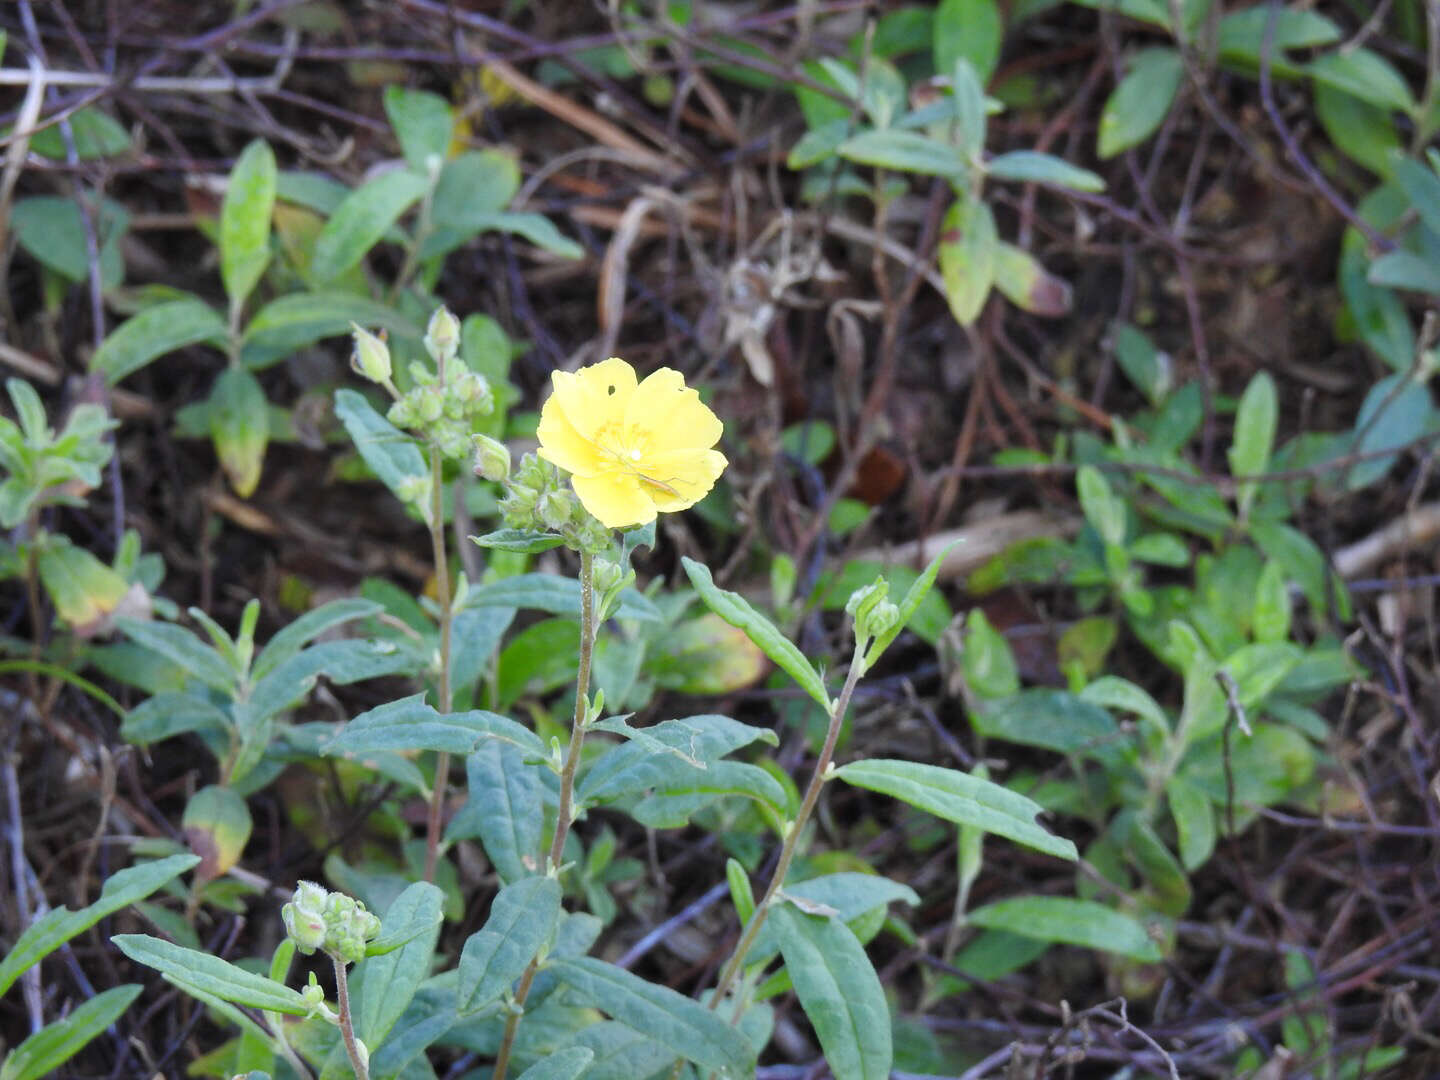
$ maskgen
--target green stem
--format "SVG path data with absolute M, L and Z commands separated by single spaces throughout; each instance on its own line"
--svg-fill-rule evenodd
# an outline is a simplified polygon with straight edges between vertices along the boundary
M 428 186 L 422 198 L 410 242 L 406 247 L 403 263 L 386 300 L 394 304 L 419 267 L 421 250 L 432 230 L 431 217 L 434 196 L 439 176 L 439 168 L 431 170 Z
M 47 675 L 55 679 L 64 681 L 94 698 L 98 702 L 109 708 L 119 717 L 123 719 L 127 711 L 117 700 L 93 683 L 58 665 L 38 660 L 24 660 L 18 659 L 0 662 L 0 675 L 21 671 Z
M 581 633 L 576 698 L 569 749 L 561 773 L 559 804 L 555 833 L 548 858 L 548 872 L 558 874 L 573 815 L 573 790 L 585 733 L 588 704 L 588 689 L 596 631 L 593 572 L 593 555 L 582 551 L 580 573 L 581 591 Z M 492 1073 L 493 1080 L 505 1080 L 512 1048 L 527 997 L 538 969 L 538 960 L 532 959 L 517 985 L 514 1004 L 508 1017 Z
M 336 980 L 339 1020 L 339 1025 L 346 1050 L 352 1064 L 357 1080 L 369 1080 L 368 1065 L 368 1054 L 361 1046 L 355 1036 L 349 1000 L 346 967 L 345 962 L 336 957 L 331 957 Z
M 842 692 L 833 702 L 824 744 L 795 820 L 788 828 L 777 865 L 765 892 L 747 924 L 733 954 L 721 972 L 715 991 L 710 1000 L 710 1009 L 716 1009 L 742 970 L 745 958 L 757 939 L 769 910 L 785 879 L 799 844 L 801 834 L 818 801 L 820 792 L 826 780 L 845 715 L 861 673 L 863 650 L 866 642 L 858 641 Z M 735 1019 L 742 1011 L 737 1006 Z
M 430 528 L 436 577 L 436 590 L 440 624 L 440 665 L 438 695 L 438 709 L 444 715 L 452 709 L 451 687 L 452 607 L 443 516 L 441 455 L 437 447 L 431 446 L 429 450 L 432 485 L 432 496 Z M 440 751 L 437 757 L 432 797 L 428 813 L 424 881 L 433 883 L 439 850 L 444 804 L 447 792 L 450 759 L 448 751 Z

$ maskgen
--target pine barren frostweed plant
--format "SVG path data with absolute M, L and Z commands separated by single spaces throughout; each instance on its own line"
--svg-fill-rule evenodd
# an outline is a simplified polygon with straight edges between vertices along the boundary
M 634 369 L 621 358 L 613 357 L 574 373 L 553 372 L 553 393 L 543 407 L 538 431 L 541 457 L 572 474 L 572 487 L 586 509 L 608 528 L 645 526 L 660 513 L 688 509 L 706 495 L 728 463 L 724 455 L 713 449 L 724 430 L 720 420 L 685 383 L 682 373 L 662 367 L 638 383 Z

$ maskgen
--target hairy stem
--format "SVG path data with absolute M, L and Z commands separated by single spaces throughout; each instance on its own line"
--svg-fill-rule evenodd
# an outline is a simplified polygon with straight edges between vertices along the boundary
M 368 1080 L 368 1054 L 361 1046 L 356 1038 L 351 1015 L 345 962 L 336 957 L 332 957 L 337 989 L 339 1024 L 343 1041 L 357 1080 Z
M 785 879 L 799 844 L 799 838 L 818 801 L 820 791 L 826 780 L 842 724 L 861 671 L 864 642 L 858 642 L 843 688 L 838 697 L 833 701 L 825 740 L 796 818 L 787 831 L 779 858 L 766 890 L 746 926 L 733 954 L 722 970 L 710 1003 L 712 1009 L 717 1008 L 742 970 L 745 958 L 757 939 L 770 908 Z M 736 1019 L 741 1010 L 736 1008 Z
M 580 572 L 581 594 L 581 633 L 576 697 L 569 748 L 562 768 L 556 829 L 549 853 L 547 871 L 558 874 L 573 815 L 573 798 L 574 784 L 585 733 L 588 704 L 588 689 L 596 631 L 594 603 L 593 555 L 582 551 Z M 505 1080 L 512 1048 L 527 997 L 538 969 L 537 961 L 532 959 L 517 985 L 514 1006 L 507 1020 L 492 1074 L 493 1080 Z
M 430 524 L 436 579 L 436 597 L 439 608 L 440 632 L 440 663 L 438 697 L 438 708 L 442 714 L 450 712 L 452 706 L 450 681 L 452 624 L 451 598 L 442 499 L 442 464 L 439 449 L 431 445 L 429 451 L 432 482 Z M 424 880 L 433 884 L 438 856 L 444 804 L 447 793 L 449 765 L 449 752 L 441 750 L 437 757 L 432 797 L 428 812 Z

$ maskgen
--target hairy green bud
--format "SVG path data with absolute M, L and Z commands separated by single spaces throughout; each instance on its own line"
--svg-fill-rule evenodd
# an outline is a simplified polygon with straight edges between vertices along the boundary
M 460 323 L 450 311 L 442 305 L 433 314 L 429 322 L 424 339 L 424 343 L 428 353 L 442 367 L 457 355 L 460 341 Z
M 503 483 L 509 478 L 511 467 L 511 455 L 507 446 L 495 439 L 482 434 L 471 435 L 471 440 L 474 452 L 473 469 L 476 476 L 495 482 Z
M 327 931 L 325 911 L 329 893 L 321 886 L 312 882 L 300 881 L 290 901 L 283 906 L 281 912 L 287 935 L 302 954 L 309 955 L 324 944 Z
M 391 359 L 387 344 L 383 337 L 374 334 L 351 322 L 354 345 L 351 361 L 352 369 L 366 378 L 383 385 L 390 381 L 392 373 Z
M 575 499 L 569 493 L 551 490 L 544 493 L 537 502 L 537 514 L 548 529 L 559 533 L 570 523 L 574 511 Z

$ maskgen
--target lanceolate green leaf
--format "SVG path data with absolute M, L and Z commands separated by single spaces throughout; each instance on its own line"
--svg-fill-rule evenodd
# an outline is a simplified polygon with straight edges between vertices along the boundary
M 223 372 L 212 391 L 209 401 L 209 427 L 218 458 L 233 489 L 242 498 L 250 497 L 258 485 L 269 434 L 268 403 L 255 375 L 243 367 L 232 365 Z
M 116 620 L 118 628 L 133 640 L 178 665 L 201 682 L 223 694 L 230 695 L 234 692 L 237 675 L 217 652 L 194 635 L 176 625 L 124 617 Z
M 205 343 L 222 349 L 228 337 L 227 323 L 213 308 L 197 299 L 181 299 L 163 303 L 147 308 L 122 324 L 106 338 L 90 361 L 91 370 L 103 375 L 108 385 L 112 386 L 159 357 L 190 345 Z
M 295 655 L 312 639 L 349 621 L 377 614 L 383 609 L 379 603 L 358 597 L 351 597 L 326 603 L 303 614 L 274 635 L 260 652 L 252 668 L 251 679 L 256 682 L 284 661 Z
M 933 37 L 933 55 L 935 71 L 947 74 L 954 70 L 956 61 L 963 57 L 969 61 L 982 85 L 988 82 L 999 58 L 1004 27 L 997 0 L 942 0 L 934 12 Z
M 858 163 L 898 171 L 958 178 L 966 173 L 966 163 L 955 148 L 923 134 L 904 130 L 864 130 L 840 144 L 836 151 L 840 156 Z
M 481 547 L 527 554 L 535 554 L 558 547 L 566 541 L 560 535 L 517 529 L 503 529 L 480 536 L 472 536 L 470 540 Z
M 1243 393 L 1236 414 L 1234 436 L 1228 455 L 1232 476 L 1238 479 L 1259 476 L 1265 472 L 1269 463 L 1277 424 L 1278 404 L 1275 382 L 1268 372 L 1261 371 L 1252 378 Z M 1240 484 L 1238 498 L 1243 516 L 1253 502 L 1257 489 L 1256 482 Z
M 199 856 L 184 853 L 120 870 L 108 879 L 94 904 L 73 912 L 63 907 L 53 909 L 33 924 L 18 938 L 0 963 L 0 997 L 18 977 L 45 956 L 113 912 L 144 898 L 178 875 L 190 869 L 200 862 Z
M 1071 860 L 1078 856 L 1072 841 L 1052 835 L 1033 822 L 1042 808 L 1031 800 L 990 781 L 943 767 L 891 759 L 871 759 L 851 763 L 836 770 L 836 776 L 853 785 L 888 794 L 918 808 L 958 824 L 975 826 L 1037 850 Z
M 417 881 L 407 887 L 383 915 L 381 935 L 366 946 L 366 957 L 375 957 L 389 954 L 439 926 L 442 916 L 440 909 L 432 900 L 436 899 L 433 885 Z
M 429 976 L 442 917 L 441 910 L 444 895 L 438 887 L 426 882 L 416 882 L 407 887 L 391 904 L 382 917 L 382 934 L 392 924 L 399 934 L 416 931 L 406 943 L 381 955 L 369 957 L 357 967 L 351 986 L 356 1034 L 369 1047 L 378 1047 L 409 1005 L 422 981 Z
M 541 610 L 558 615 L 580 616 L 581 590 L 577 579 L 554 574 L 530 573 L 502 579 L 469 589 L 465 603 L 466 607 L 492 606 Z M 662 619 L 660 611 L 649 598 L 631 588 L 621 593 L 618 610 L 614 613 L 617 617 L 656 622 Z
M 1336 50 L 1320 56 L 1310 64 L 1308 70 L 1314 80 L 1329 85 L 1382 108 L 1408 112 L 1415 108 L 1415 102 L 1404 77 L 1380 54 L 1368 49 L 1363 48 L 1354 50 Z
M 546 753 L 543 741 L 527 728 L 508 717 L 482 710 L 461 713 L 441 714 L 424 702 L 424 694 L 417 694 L 376 708 L 351 719 L 323 750 L 328 755 L 338 754 L 359 757 L 368 752 L 384 750 L 434 750 L 467 755 L 489 737 L 503 739 L 541 757 Z
M 575 1046 L 564 1049 L 549 1055 L 527 1069 L 520 1075 L 519 1080 L 577 1080 L 585 1074 L 595 1056 L 594 1051 L 586 1047 Z
M 511 883 L 538 872 L 544 812 L 544 795 L 541 779 L 542 765 L 526 763 L 524 752 L 512 743 L 488 738 L 467 759 L 468 800 L 446 828 L 446 840 L 478 836 L 491 862 L 504 882 Z
M 102 992 L 79 1006 L 66 1017 L 35 1032 L 12 1051 L 0 1067 L 0 1080 L 34 1080 L 53 1075 L 53 1071 L 70 1058 L 115 1021 L 130 1005 L 144 988 L 135 984 L 126 984 Z
M 345 198 L 317 237 L 311 267 L 315 280 L 319 282 L 332 281 L 358 263 L 400 217 L 423 196 L 429 182 L 426 177 L 408 170 L 396 170 L 371 180 Z
M 1041 184 L 1084 192 L 1099 192 L 1104 190 L 1104 180 L 1094 172 L 1072 165 L 1060 158 L 1039 152 L 1020 150 L 999 155 L 986 163 L 986 172 L 991 179 Z
M 1164 47 L 1152 47 L 1140 51 L 1131 60 L 1129 70 L 1103 106 L 1100 119 L 1098 154 L 1103 159 L 1112 157 L 1142 142 L 1157 130 L 1172 105 L 1184 74 L 1183 60 L 1176 50 Z
M 504 887 L 495 897 L 486 924 L 466 941 L 461 954 L 456 995 L 456 1008 L 460 1013 L 473 1012 L 496 1000 L 511 987 L 554 934 L 560 914 L 561 888 L 556 878 L 536 876 L 522 879 Z
M 718 1015 L 692 999 L 598 959 L 583 956 L 556 960 L 548 966 L 570 988 L 574 999 L 597 1008 L 703 1068 L 718 1071 L 736 1079 L 753 1075 L 753 1054 L 743 1035 Z
M 966 918 L 970 924 L 995 930 L 1002 930 L 1034 939 L 1071 944 L 1127 956 L 1146 962 L 1161 960 L 1161 953 L 1143 925 L 1133 917 L 1092 901 L 1067 897 L 1031 896 L 1000 901 L 974 910 Z
M 993 216 L 988 204 L 972 196 L 966 196 L 951 206 L 943 220 L 938 255 L 948 303 L 956 320 L 968 326 L 978 317 L 992 288 L 999 241 Z
M 361 456 L 379 479 L 399 498 L 416 481 L 422 484 L 429 481 L 429 471 L 419 448 L 411 437 L 398 429 L 376 411 L 362 395 L 350 389 L 340 389 L 335 396 L 335 409 Z
M 270 225 L 276 194 L 276 164 L 273 152 L 265 141 L 257 139 L 248 145 L 237 160 L 229 178 L 220 216 L 220 261 L 222 281 L 234 307 L 244 302 L 259 280 L 270 258 Z
M 709 771 L 726 755 L 758 740 L 773 743 L 773 732 L 741 723 L 725 716 L 708 714 L 663 722 L 644 729 L 631 729 L 644 736 L 607 751 L 589 767 L 578 786 L 577 797 L 582 803 L 601 802 L 652 789 L 663 791 L 689 783 L 703 783 L 703 773 Z
M 289 987 L 240 968 L 218 957 L 146 935 L 129 934 L 112 937 L 112 942 L 131 959 L 156 969 L 182 988 L 193 986 L 233 1004 L 299 1016 L 307 1015 L 310 1010 L 299 993 Z
M 412 169 L 422 174 L 429 172 L 433 163 L 436 168 L 443 161 L 451 140 L 453 121 L 451 108 L 445 99 L 434 93 L 393 85 L 386 88 L 383 98 L 385 112 L 400 142 L 406 160 Z
M 885 1080 L 889 1075 L 893 1057 L 890 1017 L 884 990 L 864 950 L 854 933 L 839 919 L 804 914 L 784 902 L 773 908 L 770 915 L 784 962 L 802 1006 L 815 1029 L 827 1063 L 836 1080 Z
M 684 556 L 682 563 L 692 583 L 708 607 L 727 622 L 739 628 L 773 661 L 790 675 L 822 707 L 829 710 L 830 701 L 822 679 L 801 651 L 764 616 L 738 594 L 715 586 L 710 570 L 703 564 Z
M 372 331 L 384 330 L 401 337 L 418 338 L 423 331 L 396 309 L 359 295 L 335 291 L 293 293 L 281 297 L 260 308 L 246 326 L 241 356 L 244 365 L 253 370 L 260 370 L 323 338 L 350 335 L 352 321 Z

